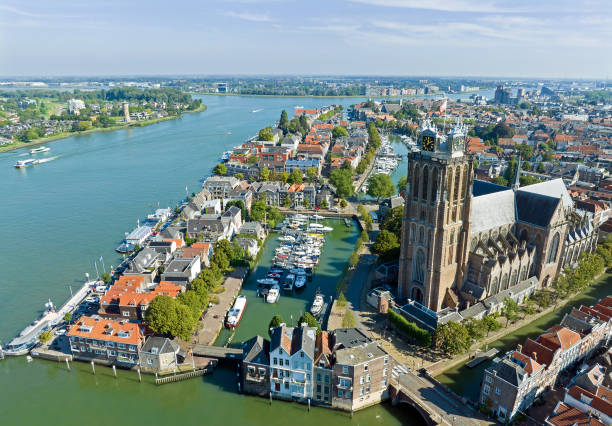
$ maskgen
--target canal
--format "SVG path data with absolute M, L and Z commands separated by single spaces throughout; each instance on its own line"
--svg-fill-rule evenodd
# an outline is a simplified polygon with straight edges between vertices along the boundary
M 612 293 L 612 274 L 606 274 L 584 292 L 576 297 L 562 308 L 554 311 L 525 326 L 520 328 L 501 339 L 487 346 L 500 349 L 500 356 L 510 350 L 516 348 L 516 344 L 522 344 L 529 337 L 534 338 L 552 326 L 558 324 L 563 319 L 564 315 L 570 312 L 572 308 L 582 305 L 592 305 L 602 298 Z M 493 362 L 490 360 L 470 369 L 464 363 L 445 371 L 444 373 L 436 377 L 440 382 L 446 384 L 457 394 L 468 398 L 473 401 L 478 401 L 483 371 Z
M 223 151 L 230 149 L 278 118 L 283 108 L 291 114 L 296 105 L 313 108 L 336 103 L 347 107 L 361 99 L 349 98 L 314 99 L 298 98 L 210 97 L 203 98 L 209 109 L 203 112 L 141 128 L 77 136 L 47 144 L 52 150 L 44 157 L 48 161 L 25 170 L 14 170 L 13 163 L 29 156 L 25 149 L 0 154 L 0 217 L 4 223 L 0 230 L 0 339 L 7 341 L 43 311 L 43 305 L 49 298 L 58 306 L 69 297 L 70 289 L 81 285 L 86 273 L 95 276 L 94 261 L 103 256 L 106 270 L 120 260 L 114 251 L 126 232 L 135 227 L 138 220 L 159 206 L 172 206 L 185 196 L 185 184 L 189 193 L 197 191 Z M 419 424 L 418 417 L 412 412 L 381 405 L 359 412 L 352 418 L 344 413 L 317 408 L 308 413 L 303 405 L 276 402 L 270 407 L 265 399 L 236 394 L 235 372 L 221 368 L 209 376 L 160 387 L 153 386 L 150 376 L 139 384 L 135 373 L 120 371 L 116 380 L 110 369 L 99 367 L 93 376 L 87 364 L 73 362 L 71 373 L 63 365 L 37 360 L 28 364 L 24 357 L 0 360 L 0 411 L 3 423 L 32 425 L 51 422 L 64 424 L 151 423 L 265 424 L 269 425 L 286 424 L 289 418 L 294 425 L 318 423 L 363 425 L 378 424 Z M 254 279 L 263 274 L 276 242 L 267 245 L 260 264 L 246 284 L 244 292 L 250 296 L 246 315 L 232 340 L 238 342 L 258 333 L 265 336 L 270 317 L 278 311 L 289 323 L 309 306 L 317 286 L 330 295 L 359 233 L 338 221 L 329 237 L 315 280 L 304 292 L 291 297 L 283 295 L 277 305 L 266 305 L 254 296 Z

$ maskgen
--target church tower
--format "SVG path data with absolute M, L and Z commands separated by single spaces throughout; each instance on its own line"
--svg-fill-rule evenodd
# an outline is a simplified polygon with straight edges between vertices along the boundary
M 469 250 L 470 212 L 473 176 L 473 157 L 465 152 L 466 127 L 458 122 L 447 136 L 439 134 L 435 125 L 426 120 L 421 128 L 419 139 L 421 152 L 413 152 L 408 155 L 408 167 L 405 208 L 402 225 L 401 252 L 399 266 L 399 297 L 407 297 L 434 311 L 438 311 L 445 307 L 455 307 L 458 302 L 458 291 L 467 273 L 467 262 Z

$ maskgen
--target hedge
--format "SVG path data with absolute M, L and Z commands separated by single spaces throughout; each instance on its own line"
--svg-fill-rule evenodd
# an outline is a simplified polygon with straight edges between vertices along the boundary
M 388 320 L 403 334 L 413 339 L 422 346 L 429 347 L 432 342 L 432 335 L 426 330 L 417 326 L 416 324 L 407 320 L 402 315 L 397 313 L 392 309 L 388 309 Z

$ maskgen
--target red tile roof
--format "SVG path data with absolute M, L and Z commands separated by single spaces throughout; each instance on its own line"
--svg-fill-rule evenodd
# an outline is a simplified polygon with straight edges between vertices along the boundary
M 143 337 L 138 324 L 121 321 L 106 320 L 87 317 L 81 317 L 77 323 L 73 325 L 67 334 L 68 336 L 79 337 L 137 345 L 141 343 Z

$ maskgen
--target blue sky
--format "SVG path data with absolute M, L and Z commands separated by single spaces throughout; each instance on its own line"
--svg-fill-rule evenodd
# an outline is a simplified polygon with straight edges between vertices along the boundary
M 576 78 L 612 78 L 612 0 L 490 0 L 482 1 L 460 0 L 286 0 L 162 1 L 108 0 L 97 2 L 70 0 L 0 0 L 0 75 L 50 75 L 218 74 L 385 75 L 498 76 Z

